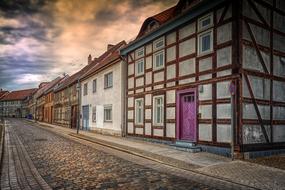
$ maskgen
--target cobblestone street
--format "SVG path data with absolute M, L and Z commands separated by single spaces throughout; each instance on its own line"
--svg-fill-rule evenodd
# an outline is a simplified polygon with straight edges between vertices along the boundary
M 140 189 L 215 189 L 188 179 L 179 177 L 169 174 L 160 172 L 131 162 L 96 149 L 73 141 L 57 135 L 43 129 L 30 125 L 25 124 L 16 120 L 10 120 L 10 124 L 6 129 L 6 139 L 4 163 L 1 179 L 1 189 L 49 189 L 45 182 L 53 189 Z M 29 156 L 34 163 L 29 163 Z M 33 169 L 33 164 L 38 170 Z M 31 168 L 25 168 L 27 164 Z M 21 154 L 19 149 L 23 149 Z M 37 171 L 40 175 L 37 175 Z

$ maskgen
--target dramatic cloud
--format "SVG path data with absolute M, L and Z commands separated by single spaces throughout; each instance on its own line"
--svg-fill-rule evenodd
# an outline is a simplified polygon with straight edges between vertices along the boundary
M 95 57 L 103 53 L 106 49 L 107 44 L 114 44 L 124 40 L 128 42 L 134 38 L 139 31 L 141 25 L 146 18 L 176 4 L 178 0 L 75 0 L 0 0 L 0 88 L 11 90 L 36 87 L 40 82 L 50 80 L 64 73 L 73 74 L 86 64 L 88 53 Z

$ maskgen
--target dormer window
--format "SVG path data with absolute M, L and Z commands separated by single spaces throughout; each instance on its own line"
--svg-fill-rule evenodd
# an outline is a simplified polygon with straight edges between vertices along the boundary
M 140 48 L 135 51 L 136 53 L 135 52 L 136 55 L 136 59 L 140 58 L 144 56 L 144 47 L 142 47 Z
M 164 37 L 162 37 L 158 39 L 153 42 L 153 50 L 155 51 L 160 49 L 163 48 L 165 43 L 164 42 Z
M 148 31 L 149 32 L 157 28 L 158 27 L 158 23 L 155 21 L 151 21 L 148 26 L 147 32 Z
M 213 25 L 213 14 L 211 13 L 207 15 L 206 15 L 199 19 L 198 30 L 201 31 L 207 29 Z

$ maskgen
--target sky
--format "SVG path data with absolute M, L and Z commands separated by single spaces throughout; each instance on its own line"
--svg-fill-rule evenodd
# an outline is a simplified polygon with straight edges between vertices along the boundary
M 87 58 L 90 53 L 93 58 L 100 56 L 106 49 L 108 44 L 115 44 L 123 40 L 128 42 L 136 37 L 143 22 L 148 17 L 154 15 L 176 4 L 178 0 L 0 0 L 0 88 L 11 91 L 15 90 L 38 87 L 39 83 L 51 80 L 65 73 L 71 75 L 79 70 L 87 64 Z

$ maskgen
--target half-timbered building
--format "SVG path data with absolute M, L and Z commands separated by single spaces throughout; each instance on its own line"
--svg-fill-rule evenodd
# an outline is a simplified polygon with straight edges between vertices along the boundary
M 281 0 L 184 0 L 180 0 L 177 5 L 145 20 L 136 39 L 120 51 L 127 60 L 127 135 L 176 141 L 190 142 L 197 144 L 205 150 L 223 154 L 229 154 L 231 141 L 234 141 L 234 152 L 239 153 L 247 152 L 250 156 L 259 151 L 269 150 L 273 152 L 279 151 L 285 148 L 285 7 L 285 3 Z M 233 96 L 233 103 L 231 103 L 230 83 Z M 231 123 L 234 127 L 233 136 L 231 130 Z M 230 114 L 233 108 L 235 114 Z

